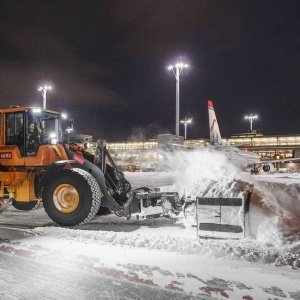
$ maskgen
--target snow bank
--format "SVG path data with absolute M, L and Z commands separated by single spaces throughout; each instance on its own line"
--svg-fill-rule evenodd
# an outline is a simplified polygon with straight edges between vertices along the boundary
M 187 152 L 178 152 L 169 154 L 165 156 L 165 163 L 168 169 L 172 170 L 175 175 L 175 182 L 173 188 L 182 195 L 189 196 L 193 199 L 197 197 L 232 197 L 240 198 L 249 186 L 249 184 L 254 184 L 255 188 L 255 193 L 251 198 L 249 218 L 249 234 L 262 243 L 268 244 L 269 243 L 279 246 L 293 243 L 294 251 L 299 253 L 300 249 L 298 242 L 300 233 L 300 185 L 295 183 L 285 185 L 283 184 L 268 184 L 255 180 L 256 177 L 242 171 L 231 162 L 227 158 L 224 153 L 215 150 L 210 148 L 206 148 Z M 229 218 L 234 218 L 232 214 Z

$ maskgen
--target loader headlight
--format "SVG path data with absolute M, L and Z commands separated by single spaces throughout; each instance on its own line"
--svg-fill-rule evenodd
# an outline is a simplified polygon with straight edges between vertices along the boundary
M 65 113 L 61 113 L 62 120 L 63 119 L 67 119 L 68 117 L 69 116 Z
M 34 114 L 41 113 L 41 108 L 33 108 L 32 111 Z
M 55 139 L 56 138 L 56 134 L 53 132 L 52 131 L 49 135 L 50 140 L 51 139 Z

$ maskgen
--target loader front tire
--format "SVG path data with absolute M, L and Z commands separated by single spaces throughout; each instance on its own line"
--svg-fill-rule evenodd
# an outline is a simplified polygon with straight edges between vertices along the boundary
M 101 203 L 101 191 L 97 180 L 88 172 L 82 169 L 76 168 L 71 169 L 64 169 L 53 178 L 49 179 L 47 184 L 43 189 L 43 193 L 42 197 L 45 210 L 49 217 L 55 222 L 63 226 L 72 226 L 86 223 L 93 219 L 99 210 Z

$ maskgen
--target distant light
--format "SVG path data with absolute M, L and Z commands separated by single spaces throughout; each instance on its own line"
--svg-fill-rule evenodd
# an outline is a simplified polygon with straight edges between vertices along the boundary
M 170 70 L 174 67 L 171 65 L 166 69 Z
M 34 113 L 41 113 L 41 108 L 33 108 L 32 111 Z
M 73 128 L 69 127 L 70 128 L 66 128 L 66 131 L 69 133 L 73 131 Z
M 190 119 L 185 118 L 185 119 L 180 121 L 181 124 L 191 124 L 192 123 L 192 119 L 194 118 L 188 118 Z
M 61 117 L 64 119 L 67 119 L 68 117 L 69 116 L 65 113 L 61 113 Z

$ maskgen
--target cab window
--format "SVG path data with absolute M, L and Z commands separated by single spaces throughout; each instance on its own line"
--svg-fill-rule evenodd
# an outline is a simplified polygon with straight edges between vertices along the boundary
M 0 144 L 2 144 L 3 143 L 2 136 L 3 135 L 2 130 L 2 113 L 0 113 Z
M 22 112 L 19 112 L 15 113 L 7 113 L 6 116 L 6 145 L 9 145 L 24 144 L 24 113 Z

